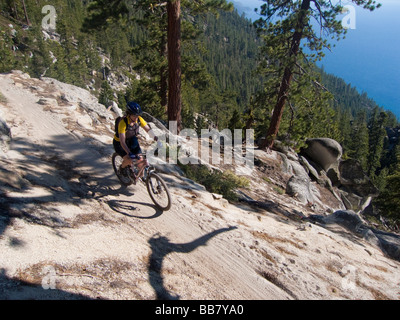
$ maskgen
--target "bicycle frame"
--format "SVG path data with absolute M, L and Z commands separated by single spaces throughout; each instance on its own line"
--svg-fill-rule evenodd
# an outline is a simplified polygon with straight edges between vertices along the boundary
M 115 152 L 112 157 L 112 162 L 114 171 L 119 179 L 123 186 L 127 187 L 133 184 L 136 185 L 139 180 L 145 184 L 148 192 L 152 200 L 158 209 L 165 211 L 169 210 L 171 207 L 171 196 L 169 192 L 168 188 L 164 180 L 156 173 L 156 169 L 148 163 L 147 158 L 145 154 L 140 155 L 140 159 L 134 160 L 130 167 L 130 171 L 129 176 L 122 176 L 130 181 L 123 180 L 115 161 L 117 157 L 121 158 L 119 162 L 119 167 L 121 163 L 122 157 Z
M 136 184 L 140 177 L 144 176 L 144 173 L 146 173 L 146 175 L 144 180 L 145 182 L 148 178 L 151 171 L 154 171 L 154 168 L 152 168 L 147 160 L 146 155 L 147 154 L 143 154 L 139 155 L 142 159 L 135 161 L 134 160 L 131 166 L 131 170 L 135 177 L 134 182 Z M 138 169 L 138 164 L 142 163 L 140 162 L 144 162 L 144 163 L 140 170 L 138 170 L 137 175 L 135 170 L 133 170 L 134 168 Z

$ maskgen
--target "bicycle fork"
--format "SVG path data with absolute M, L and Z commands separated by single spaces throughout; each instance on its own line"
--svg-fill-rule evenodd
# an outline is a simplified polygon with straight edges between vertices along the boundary
M 151 188 L 153 193 L 156 194 L 161 194 L 163 190 L 162 186 L 161 185 L 159 180 L 157 179 L 155 179 L 157 183 L 156 187 L 154 187 L 153 182 L 153 180 L 151 180 L 151 176 L 148 176 L 149 182 Z

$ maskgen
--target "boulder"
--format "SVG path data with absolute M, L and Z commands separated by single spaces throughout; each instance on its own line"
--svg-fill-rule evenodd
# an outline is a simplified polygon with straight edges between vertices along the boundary
M 289 146 L 278 140 L 275 140 L 274 145 L 274 150 L 275 150 L 280 153 L 285 155 L 288 159 L 295 161 L 299 160 L 298 159 L 298 156 L 295 150 Z
M 9 147 L 11 139 L 11 131 L 5 120 L 3 119 L 3 115 L 1 109 L 0 112 L 0 156 L 5 152 L 9 150 Z
M 327 171 L 333 166 L 338 163 L 342 156 L 343 152 L 341 145 L 336 141 L 332 139 L 326 138 L 316 138 L 314 139 L 308 139 L 306 142 L 308 147 L 302 150 L 302 152 L 306 157 L 315 162 L 323 168 L 323 170 Z
M 309 178 L 308 177 L 300 176 L 292 176 L 289 180 L 286 187 L 286 193 L 290 196 L 292 196 L 298 199 L 301 203 L 305 204 L 310 203 L 314 203 L 315 201 L 311 187 L 311 182 Z
M 388 256 L 395 260 L 400 261 L 400 236 L 396 234 L 385 232 L 378 230 L 373 229 L 372 231 L 379 241 L 379 245 L 383 252 L 385 252 L 387 256 Z
M 122 117 L 123 115 L 123 111 L 119 108 L 118 104 L 114 101 L 112 101 L 111 106 L 110 106 L 113 111 L 117 116 L 118 117 Z
M 332 184 L 332 186 L 336 187 L 340 186 L 340 177 L 339 166 L 339 162 L 338 164 L 331 166 L 331 168 L 326 172 L 327 176 L 330 180 Z
M 41 105 L 50 106 L 58 106 L 58 103 L 56 99 L 52 98 L 41 97 L 38 101 L 37 103 Z
M 303 204 L 307 204 L 311 203 L 313 204 L 320 203 L 319 199 L 320 195 L 319 191 L 317 189 L 313 184 L 307 171 L 306 168 L 301 165 L 299 161 L 294 161 L 287 159 L 285 155 L 279 154 L 283 156 L 282 159 L 286 158 L 287 167 L 286 172 L 292 175 L 292 177 L 288 181 L 286 185 L 286 193 L 291 196 L 295 198 Z
M 101 118 L 112 121 L 114 116 L 110 113 L 104 105 L 100 104 L 95 96 L 91 94 L 88 90 L 72 85 L 63 83 L 55 79 L 44 77 L 40 78 L 44 83 L 51 84 L 60 94 L 60 99 L 70 104 L 77 104 L 88 112 L 94 112 Z
M 97 103 L 91 103 L 79 102 L 79 106 L 84 109 L 88 112 L 93 112 L 96 114 L 100 117 L 108 120 L 112 120 L 113 119 L 112 115 L 108 112 L 104 105 Z
M 315 181 L 320 185 L 327 188 L 327 189 L 332 190 L 332 183 L 327 174 L 324 170 L 317 171 L 317 170 L 305 157 L 301 156 L 300 157 L 299 161 L 304 167 L 307 171 L 311 179 Z
M 332 224 L 334 223 L 342 226 L 351 231 L 356 232 L 357 232 L 364 222 L 360 215 L 351 210 L 339 210 L 330 215 L 326 217 L 325 222 L 327 224 Z
M 5 136 L 11 138 L 11 131 L 5 120 L 3 119 L 3 115 L 1 109 L 0 111 L 0 134 L 1 136 Z
M 80 126 L 89 130 L 93 129 L 93 121 L 91 117 L 87 114 L 85 115 L 81 115 L 77 116 L 77 122 Z

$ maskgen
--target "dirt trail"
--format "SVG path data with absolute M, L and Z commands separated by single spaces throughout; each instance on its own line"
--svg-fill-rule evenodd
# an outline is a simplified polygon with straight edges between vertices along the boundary
M 110 160 L 112 152 L 111 121 L 89 126 L 86 112 L 77 105 L 63 101 L 57 89 L 36 79 L 29 79 L 18 74 L 0 75 L 0 90 L 7 102 L 0 105 L 13 137 L 11 147 L 1 164 L 0 223 L 0 299 L 281 299 L 398 299 L 400 294 L 400 264 L 383 256 L 379 250 L 343 231 L 332 232 L 315 225 L 305 225 L 270 212 L 231 204 L 224 200 L 217 200 L 201 186 L 179 176 L 163 175 L 172 192 L 174 204 L 169 212 L 160 212 L 153 205 L 144 185 L 122 188 L 114 175 Z M 42 96 L 58 100 L 53 105 L 36 103 Z

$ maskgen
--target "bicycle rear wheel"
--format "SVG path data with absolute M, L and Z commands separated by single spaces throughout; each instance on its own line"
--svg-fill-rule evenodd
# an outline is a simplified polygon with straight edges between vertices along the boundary
M 157 173 L 151 172 L 146 180 L 146 184 L 147 190 L 150 196 L 156 207 L 163 211 L 168 211 L 171 207 L 171 197 L 168 189 L 164 181 Z
M 112 163 L 114 171 L 120 182 L 123 186 L 129 186 L 133 184 L 132 178 L 124 176 L 123 175 L 119 173 L 119 169 L 123 161 L 123 159 L 119 154 L 115 153 L 114 153 L 112 157 Z

